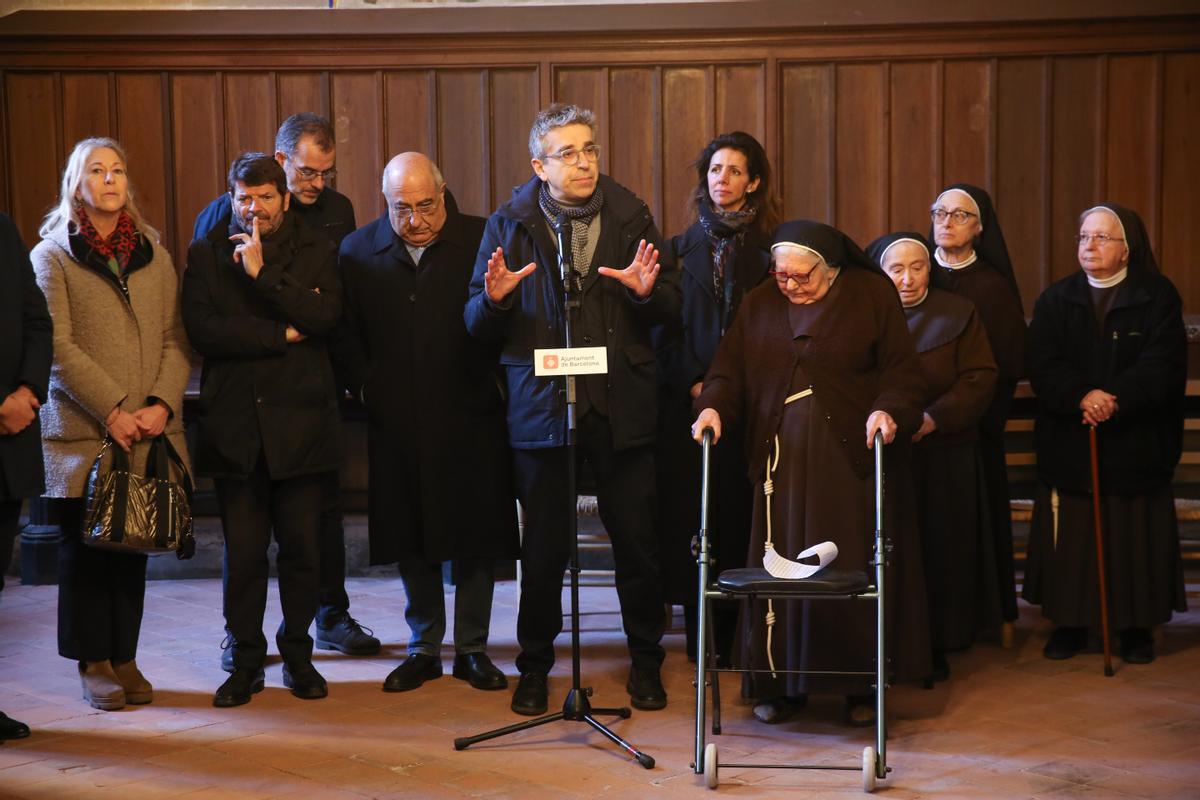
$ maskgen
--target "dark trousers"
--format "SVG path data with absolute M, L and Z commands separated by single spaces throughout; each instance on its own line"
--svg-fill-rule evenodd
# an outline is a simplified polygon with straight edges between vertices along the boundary
M 147 561 L 147 555 L 116 552 L 89 547 L 82 543 L 81 533 L 86 507 L 83 497 L 51 500 L 62 531 L 58 553 L 58 639 L 60 656 L 81 662 L 108 661 L 119 664 L 135 659 L 143 612 Z
M 318 610 L 316 616 L 317 624 L 326 628 L 339 617 L 348 613 L 349 601 L 345 586 L 346 559 L 340 476 L 337 471 L 324 474 L 321 489 L 320 534 L 319 544 L 320 554 L 320 584 Z
M 308 633 L 316 612 L 319 581 L 319 544 L 322 473 L 275 480 L 269 476 L 265 461 L 261 456 L 254 470 L 246 479 L 219 479 L 215 480 L 225 537 L 226 564 L 223 602 L 227 628 L 234 637 L 234 662 L 240 668 L 257 669 L 265 662 L 266 640 L 262 629 L 268 582 L 268 549 L 273 532 L 278 548 L 276 561 L 283 620 L 275 638 L 283 661 L 294 665 L 311 661 L 313 642 Z
M 16 536 L 19 531 L 19 521 L 23 500 L 19 499 L 0 500 L 0 591 L 4 586 L 5 576 L 10 565 Z
M 640 667 L 659 667 L 665 655 L 660 642 L 666 624 L 658 571 L 658 539 L 655 527 L 654 458 L 651 445 L 613 451 L 610 425 L 605 417 L 590 412 L 578 422 L 577 456 L 590 462 L 597 483 L 599 515 L 611 539 L 615 562 L 616 584 L 625 634 L 633 665 Z M 575 499 L 568 496 L 566 452 L 565 447 L 513 451 L 518 493 L 526 517 L 521 553 L 522 577 L 517 633 L 521 651 L 515 663 L 520 673 L 548 673 L 554 661 L 553 642 L 562 629 L 562 580 L 569 556 L 570 514 L 574 513 Z
M 402 557 L 399 562 L 399 570 L 405 589 L 407 601 L 405 616 L 411 632 L 407 650 L 409 654 L 439 655 L 447 627 L 441 563 L 431 563 L 419 557 Z M 455 654 L 483 653 L 486 648 L 489 629 L 494 587 L 494 560 L 489 558 L 460 558 L 453 562 L 456 575 L 454 634 Z

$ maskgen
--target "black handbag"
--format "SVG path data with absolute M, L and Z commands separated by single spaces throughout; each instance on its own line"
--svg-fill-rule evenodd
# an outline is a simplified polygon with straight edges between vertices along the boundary
M 180 457 L 164 434 L 153 439 L 148 456 L 145 477 L 131 472 L 128 454 L 110 439 L 106 439 L 89 472 L 86 494 L 87 508 L 82 535 L 84 544 L 97 548 L 152 555 L 174 552 L 179 559 L 191 558 L 195 551 L 192 514 L 193 488 L 190 476 Z M 104 456 L 112 450 L 111 468 L 104 470 Z M 173 468 L 177 477 L 171 477 Z

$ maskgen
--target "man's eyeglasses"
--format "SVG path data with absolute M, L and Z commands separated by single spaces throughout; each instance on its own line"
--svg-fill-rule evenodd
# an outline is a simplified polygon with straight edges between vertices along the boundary
M 414 206 L 402 204 L 395 204 L 391 207 L 393 212 L 401 219 L 406 219 L 412 221 L 418 216 L 426 218 L 434 212 L 438 207 L 440 203 L 440 198 L 436 197 L 419 202 Z
M 336 168 L 332 168 L 322 171 L 306 167 L 295 167 L 295 171 L 301 179 L 307 182 L 311 182 L 319 177 L 328 182 L 335 178 L 337 173 Z
M 959 225 L 965 224 L 969 219 L 978 215 L 963 209 L 948 210 L 938 207 L 934 207 L 930 212 L 932 220 L 936 223 L 940 224 L 945 222 L 949 218 L 954 224 Z
M 545 158 L 553 158 L 561 161 L 564 165 L 571 166 L 578 166 L 585 157 L 588 162 L 594 162 L 598 160 L 602 148 L 598 145 L 592 144 L 579 149 L 571 147 L 566 148 L 556 153 L 547 153 Z
M 1079 234 L 1075 236 L 1075 239 L 1080 246 L 1085 246 L 1092 242 L 1101 247 L 1113 241 L 1124 241 L 1124 238 L 1112 237 L 1102 233 L 1097 234 Z

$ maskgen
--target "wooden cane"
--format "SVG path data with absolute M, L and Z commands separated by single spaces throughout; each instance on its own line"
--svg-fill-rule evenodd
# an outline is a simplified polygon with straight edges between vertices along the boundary
M 1104 661 L 1104 675 L 1111 678 L 1114 674 L 1112 663 L 1107 603 L 1106 577 L 1102 531 L 1102 519 L 1096 426 L 1089 425 L 1089 436 L 1096 548 L 1100 601 L 1101 626 Z

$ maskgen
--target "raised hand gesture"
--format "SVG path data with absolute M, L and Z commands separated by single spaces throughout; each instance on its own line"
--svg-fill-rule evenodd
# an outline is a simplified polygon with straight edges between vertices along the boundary
M 607 267 L 599 267 L 598 274 L 615 279 L 641 299 L 650 296 L 661 267 L 658 261 L 659 252 L 655 246 L 642 239 L 633 260 L 627 268 L 620 270 Z
M 257 277 L 263 265 L 262 245 L 259 230 L 259 220 L 256 215 L 252 221 L 252 234 L 238 233 L 229 237 L 230 241 L 240 242 L 235 247 L 233 255 L 234 261 L 241 264 L 246 274 L 253 279 Z
M 493 303 L 499 303 L 513 291 L 517 284 L 536 269 L 536 262 L 531 262 L 518 271 L 510 271 L 507 266 L 502 249 L 498 247 L 489 258 L 485 275 L 485 290 L 488 297 Z

